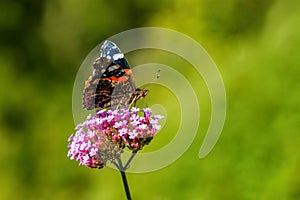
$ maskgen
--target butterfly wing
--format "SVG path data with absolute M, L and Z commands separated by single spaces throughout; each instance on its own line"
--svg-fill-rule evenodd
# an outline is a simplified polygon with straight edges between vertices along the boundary
M 83 108 L 89 110 L 96 108 L 104 108 L 118 106 L 125 106 L 129 105 L 133 95 L 136 89 L 134 83 L 132 72 L 128 63 L 123 54 L 117 46 L 113 43 L 109 41 L 105 41 L 100 50 L 100 57 L 96 59 L 93 65 L 93 75 L 89 77 L 86 83 L 83 96 Z

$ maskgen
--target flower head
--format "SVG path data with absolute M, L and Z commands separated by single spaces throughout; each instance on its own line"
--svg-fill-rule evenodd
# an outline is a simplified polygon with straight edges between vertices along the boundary
M 88 116 L 86 121 L 76 126 L 76 132 L 69 137 L 69 146 L 68 157 L 73 160 L 77 160 L 82 165 L 94 168 L 101 168 L 109 161 L 113 161 L 119 157 L 125 147 L 126 147 L 135 152 L 142 149 L 144 145 L 149 144 L 153 137 L 160 128 L 159 121 L 164 116 L 156 115 L 152 116 L 151 108 L 140 109 L 133 106 L 131 109 L 126 108 L 118 109 L 113 109 L 97 111 L 95 116 Z
M 107 125 L 105 133 L 108 137 L 112 139 L 112 142 L 121 148 L 127 147 L 131 150 L 135 151 L 135 152 L 142 149 L 144 145 L 148 144 L 152 139 L 155 134 L 160 128 L 158 121 L 164 116 L 156 115 L 151 117 L 152 113 L 150 108 L 141 109 L 134 107 L 130 109 L 124 108 L 115 110 L 111 109 L 109 111 L 96 115 Z
M 79 161 L 80 164 L 88 167 L 95 168 L 102 168 L 106 164 L 108 160 L 112 161 L 118 157 L 119 157 L 123 150 L 114 145 L 102 132 L 96 121 L 91 118 L 86 120 L 84 124 L 76 126 L 76 133 L 72 134 L 69 138 L 69 142 L 68 147 L 69 147 L 68 156 L 70 159 Z

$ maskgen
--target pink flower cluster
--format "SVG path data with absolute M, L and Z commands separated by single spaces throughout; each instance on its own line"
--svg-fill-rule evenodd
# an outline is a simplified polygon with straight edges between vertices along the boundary
M 151 108 L 140 109 L 133 106 L 131 109 L 125 108 L 119 109 L 101 110 L 96 112 L 96 116 L 88 116 L 86 121 L 76 127 L 76 132 L 69 137 L 69 141 L 68 148 L 69 146 L 68 156 L 70 159 L 79 161 L 81 165 L 82 165 L 94 168 L 101 168 L 105 165 L 107 161 L 113 161 L 120 156 L 126 146 L 135 153 L 143 148 L 143 146 L 149 144 L 155 134 L 161 127 L 158 123 L 164 116 L 156 115 L 152 116 Z

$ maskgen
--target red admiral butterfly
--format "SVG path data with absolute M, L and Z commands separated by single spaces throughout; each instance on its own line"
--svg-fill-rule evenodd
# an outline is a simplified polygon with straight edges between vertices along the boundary
M 96 59 L 93 65 L 93 74 L 89 77 L 85 83 L 83 98 L 83 109 L 90 110 L 96 108 L 104 108 L 118 106 L 129 106 L 134 103 L 138 100 L 145 97 L 149 91 L 140 89 L 135 87 L 134 81 L 133 77 L 132 72 L 128 63 L 120 49 L 113 42 L 106 40 L 100 48 L 100 57 Z

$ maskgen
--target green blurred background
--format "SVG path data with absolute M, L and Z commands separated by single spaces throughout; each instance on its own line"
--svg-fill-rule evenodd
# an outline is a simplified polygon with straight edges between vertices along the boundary
M 295 200 L 300 199 L 300 158 L 299 154 L 300 136 L 299 94 L 300 56 L 300 11 L 299 2 L 295 0 L 230 0 L 226 1 L 216 0 L 155 0 L 149 1 L 127 0 L 119 1 L 89 0 L 85 1 L 57 0 L 29 1 L 1 0 L 0 5 L 0 71 L 0 199 L 32 200 L 99 199 L 125 199 L 119 172 L 109 168 L 94 170 L 84 167 L 78 167 L 78 163 L 67 158 L 67 139 L 73 131 L 74 125 L 72 113 L 72 91 L 76 73 L 85 57 L 95 46 L 106 38 L 125 30 L 145 26 L 155 26 L 169 28 L 179 31 L 195 39 L 206 49 L 216 63 L 223 77 L 228 99 L 227 117 L 221 138 L 211 153 L 205 159 L 199 160 L 198 153 L 210 118 L 209 97 L 204 88 L 199 88 L 199 97 L 204 96 L 204 106 L 198 135 L 189 149 L 178 161 L 161 170 L 145 174 L 128 174 L 133 199 L 169 200 L 178 199 L 206 200 L 233 199 L 278 199 Z M 160 145 L 170 140 L 170 133 L 178 127 L 175 121 L 155 139 Z M 152 98 L 158 102 L 167 101 L 152 89 Z M 135 66 L 135 58 L 128 56 L 129 62 Z M 185 75 L 195 79 L 194 74 L 187 71 Z

